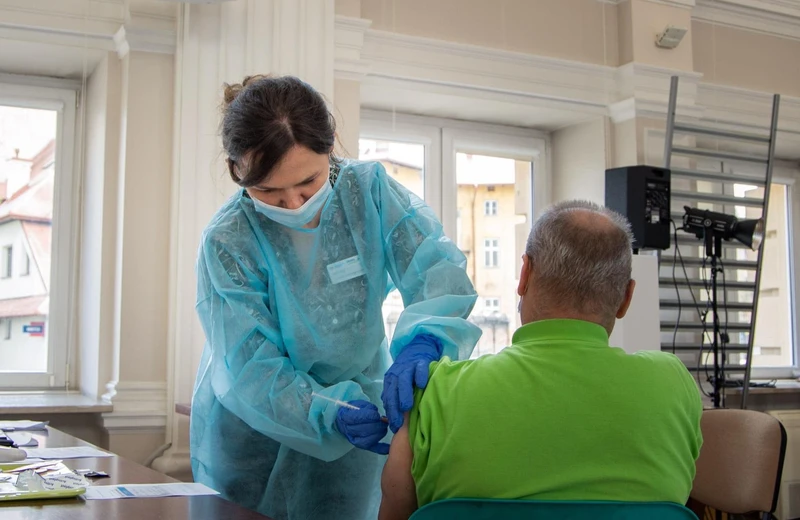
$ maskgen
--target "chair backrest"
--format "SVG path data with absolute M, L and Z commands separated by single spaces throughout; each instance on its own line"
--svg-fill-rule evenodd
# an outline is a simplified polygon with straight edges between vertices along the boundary
M 776 510 L 786 446 L 786 432 L 780 421 L 768 414 L 747 410 L 720 409 L 704 411 L 701 421 L 703 444 L 696 465 L 696 473 L 691 494 L 692 498 L 715 509 L 732 514 L 741 514 L 752 512 L 772 513 Z
M 548 520 L 556 518 L 560 520 L 628 520 L 697 520 L 696 516 L 688 509 L 675 503 L 597 502 L 501 500 L 463 499 L 451 499 L 432 503 L 425 506 L 412 515 L 411 520 Z

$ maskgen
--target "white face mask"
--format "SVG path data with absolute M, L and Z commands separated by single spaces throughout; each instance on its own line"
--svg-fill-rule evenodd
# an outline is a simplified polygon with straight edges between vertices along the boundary
M 287 209 L 269 205 L 255 198 L 252 198 L 256 210 L 268 218 L 287 227 L 298 229 L 302 228 L 314 219 L 320 211 L 328 199 L 333 190 L 329 180 L 327 178 L 322 187 L 300 207 L 296 209 Z

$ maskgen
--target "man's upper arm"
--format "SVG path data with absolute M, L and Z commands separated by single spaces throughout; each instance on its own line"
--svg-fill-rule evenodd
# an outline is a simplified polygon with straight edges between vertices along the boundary
M 392 441 L 388 458 L 382 474 L 381 485 L 383 495 L 380 509 L 379 520 L 396 520 L 409 518 L 417 508 L 416 488 L 411 472 L 413 457 L 408 431 L 408 414 L 406 414 L 404 425 L 395 435 Z

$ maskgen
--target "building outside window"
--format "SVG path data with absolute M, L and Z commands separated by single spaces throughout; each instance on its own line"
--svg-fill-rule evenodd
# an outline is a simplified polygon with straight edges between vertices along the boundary
M 51 308 L 51 266 L 56 264 L 53 251 L 53 236 L 54 204 L 59 174 L 56 142 L 61 116 L 59 110 L 0 105 L 0 211 L 0 244 L 5 244 L 2 249 L 0 280 L 0 334 L 4 340 L 0 349 L 1 386 L 48 387 L 64 379 L 65 366 L 55 360 L 66 358 L 67 342 L 60 339 L 50 344 Z M 64 179 L 63 190 L 70 184 Z M 51 356 L 51 348 L 59 353 Z

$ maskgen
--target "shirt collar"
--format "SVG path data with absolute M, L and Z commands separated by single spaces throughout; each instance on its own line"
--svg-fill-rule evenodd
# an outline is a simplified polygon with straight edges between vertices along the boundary
M 598 346 L 609 346 L 609 337 L 605 328 L 597 324 L 581 320 L 567 319 L 551 319 L 532 322 L 522 326 L 513 334 L 513 344 L 535 344 L 571 343 L 578 342 L 585 344 L 594 344 Z

